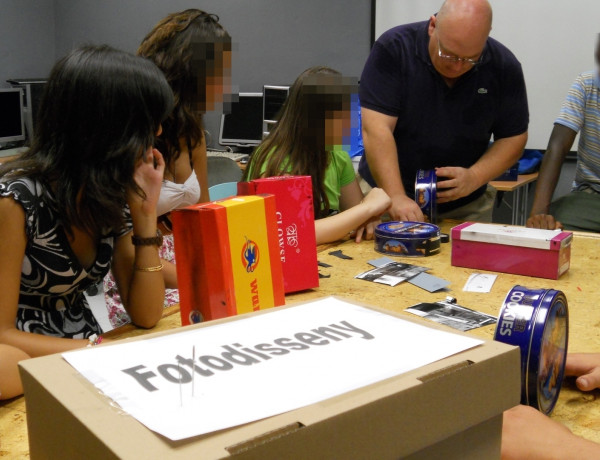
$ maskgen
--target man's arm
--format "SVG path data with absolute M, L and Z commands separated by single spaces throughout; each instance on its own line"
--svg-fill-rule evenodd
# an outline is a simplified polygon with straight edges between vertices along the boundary
M 549 141 L 547 149 L 544 155 L 536 187 L 534 199 L 530 215 L 526 225 L 530 227 L 548 229 L 552 230 L 561 226 L 560 222 L 556 222 L 553 216 L 548 215 L 550 203 L 560 175 L 562 165 L 566 156 L 570 150 L 573 144 L 577 133 L 573 130 L 561 124 L 556 123 L 552 131 Z
M 367 162 L 378 187 L 382 188 L 392 199 L 392 205 L 389 210 L 392 219 L 404 221 L 423 221 L 424 217 L 422 211 L 415 201 L 408 197 L 402 183 L 395 140 L 393 134 L 398 117 L 389 116 L 363 107 L 361 111 L 363 140 Z
M 435 169 L 438 177 L 447 178 L 447 180 L 438 181 L 438 186 L 437 199 L 438 203 L 449 202 L 468 195 L 500 175 L 510 167 L 516 163 L 521 156 L 529 135 L 526 132 L 518 135 L 496 140 L 478 161 L 469 168 L 455 167 L 440 167 Z

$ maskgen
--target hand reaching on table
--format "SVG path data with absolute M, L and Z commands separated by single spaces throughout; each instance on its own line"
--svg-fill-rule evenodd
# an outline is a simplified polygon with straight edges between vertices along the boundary
M 369 218 L 356 231 L 355 240 L 358 244 L 363 238 L 369 240 L 373 239 L 375 227 L 380 221 L 380 216 L 389 209 L 392 201 L 385 191 L 380 188 L 373 188 L 363 199 L 359 206 L 365 207 L 365 214 Z
M 398 221 L 411 221 L 424 222 L 425 219 L 421 209 L 415 201 L 406 195 L 396 195 L 391 198 L 392 201 L 389 209 L 389 213 L 392 219 Z
M 590 391 L 597 388 L 600 388 L 600 353 L 569 353 L 567 356 L 565 368 L 565 376 L 576 376 L 576 386 L 582 391 Z
M 552 215 L 544 214 L 538 214 L 530 216 L 527 220 L 526 226 L 532 228 L 553 230 L 558 229 L 562 229 L 563 227 L 562 223 L 556 220 Z

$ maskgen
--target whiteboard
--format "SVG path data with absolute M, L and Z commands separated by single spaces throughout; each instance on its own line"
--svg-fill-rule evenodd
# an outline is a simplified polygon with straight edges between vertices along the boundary
M 528 148 L 544 150 L 560 108 L 569 88 L 578 74 L 595 68 L 594 53 L 600 26 L 600 0 L 489 0 L 493 9 L 493 27 L 490 35 L 508 47 L 516 56 L 522 65 L 527 88 L 530 116 Z M 373 0 L 375 4 L 374 21 L 374 35 L 375 39 L 388 29 L 401 24 L 426 20 L 439 9 L 443 0 Z

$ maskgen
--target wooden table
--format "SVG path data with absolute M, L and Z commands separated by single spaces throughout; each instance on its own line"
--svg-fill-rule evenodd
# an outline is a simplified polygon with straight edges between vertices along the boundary
M 529 174 L 519 175 L 517 181 L 491 181 L 489 184 L 498 190 L 499 193 L 509 192 L 513 192 L 512 201 L 512 216 L 511 223 L 514 225 L 525 225 L 527 218 L 527 212 L 529 185 L 538 179 L 539 172 Z
M 507 293 L 514 285 L 519 284 L 532 288 L 558 289 L 564 291 L 569 304 L 570 327 L 569 351 L 600 352 L 600 308 L 596 297 L 600 291 L 597 280 L 600 276 L 600 235 L 576 233 L 572 246 L 571 269 L 557 281 L 506 274 L 499 274 L 490 293 L 462 292 L 469 275 L 478 270 L 450 266 L 451 244 L 443 244 L 440 254 L 426 258 L 398 258 L 397 260 L 432 268 L 428 273 L 451 281 L 450 292 L 430 293 L 408 283 L 392 287 L 355 279 L 354 276 L 371 268 L 366 262 L 382 256 L 374 250 L 373 242 L 356 243 L 348 241 L 333 245 L 327 245 L 319 247 L 319 261 L 329 264 L 329 268 L 319 267 L 321 274 L 330 277 L 320 279 L 320 288 L 287 296 L 285 301 L 289 304 L 330 295 L 338 295 L 360 302 L 374 305 L 415 317 L 403 311 L 414 303 L 441 300 L 448 295 L 455 297 L 460 305 L 490 314 L 497 315 Z M 563 423 L 577 434 L 600 443 L 600 389 L 584 394 L 577 390 L 572 379 L 566 379 L 552 417 Z M 24 397 L 0 403 L 0 456 L 13 459 L 28 458 L 28 446 Z M 180 327 L 180 321 L 177 306 L 165 310 L 162 320 L 152 331 L 137 329 L 132 326 L 124 326 L 108 333 L 108 337 L 130 337 Z M 486 339 L 493 339 L 494 325 L 469 331 L 474 335 Z M 344 254 L 351 256 L 353 260 L 344 260 L 328 254 L 333 249 L 341 249 Z M 445 222 L 440 226 L 447 232 L 454 223 Z

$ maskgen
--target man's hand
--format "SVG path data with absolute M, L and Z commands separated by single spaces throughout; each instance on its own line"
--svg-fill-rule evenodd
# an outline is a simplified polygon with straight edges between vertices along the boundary
M 459 167 L 442 167 L 434 169 L 438 178 L 443 178 L 445 179 L 437 182 L 437 203 L 443 203 L 453 201 L 466 196 L 470 194 L 482 185 L 478 181 L 470 169 Z
M 424 215 L 416 202 L 405 195 L 397 195 L 392 197 L 392 203 L 389 209 L 389 214 L 393 220 L 402 221 L 414 221 L 421 222 L 425 221 Z
M 535 214 L 537 215 L 530 216 L 526 222 L 526 226 L 532 228 L 553 230 L 556 229 L 562 229 L 563 227 L 562 223 L 556 220 L 552 215 L 544 214 Z

